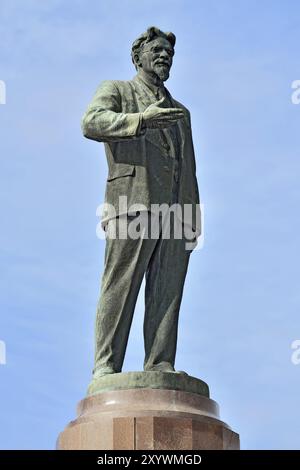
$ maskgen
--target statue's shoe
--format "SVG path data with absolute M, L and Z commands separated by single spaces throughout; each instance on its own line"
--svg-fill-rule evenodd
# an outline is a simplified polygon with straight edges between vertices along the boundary
M 153 365 L 144 369 L 145 372 L 152 371 L 164 372 L 180 374 L 189 375 L 184 371 L 179 371 L 175 370 L 173 366 L 170 364 L 165 362 L 159 364 Z
M 106 367 L 100 368 L 95 370 L 95 371 L 93 374 L 93 380 L 95 380 L 106 375 L 111 374 L 115 374 L 116 372 L 112 367 L 108 366 Z
M 179 370 L 181 371 L 179 371 L 175 370 L 174 373 L 185 375 L 188 375 L 188 373 L 184 371 Z

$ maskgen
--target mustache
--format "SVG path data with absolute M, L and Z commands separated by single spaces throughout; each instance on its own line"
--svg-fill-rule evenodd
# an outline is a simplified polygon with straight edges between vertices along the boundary
M 162 65 L 170 67 L 171 65 L 168 61 L 160 60 L 159 60 L 155 62 L 155 65 Z

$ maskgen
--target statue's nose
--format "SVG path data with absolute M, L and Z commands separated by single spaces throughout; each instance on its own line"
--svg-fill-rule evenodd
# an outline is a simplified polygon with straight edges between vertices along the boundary
M 169 58 L 168 52 L 166 50 L 162 50 L 160 54 L 161 57 L 165 58 Z

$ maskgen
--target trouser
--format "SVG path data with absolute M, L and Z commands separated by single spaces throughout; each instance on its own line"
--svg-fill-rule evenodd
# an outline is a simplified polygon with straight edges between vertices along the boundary
M 150 238 L 150 212 L 144 212 L 148 234 L 148 238 L 144 237 L 145 229 L 139 238 L 129 238 L 123 239 L 118 231 L 121 221 L 128 231 L 128 224 L 132 222 L 133 218 L 126 215 L 109 221 L 106 230 L 105 265 L 102 280 L 100 297 L 97 308 L 96 323 L 96 345 L 94 373 L 104 368 L 111 367 L 116 373 L 121 371 L 136 302 L 142 281 L 145 274 L 145 296 L 144 341 L 145 350 L 144 369 L 147 370 L 154 366 L 166 363 L 174 367 L 177 339 L 178 317 L 191 250 L 186 249 L 186 241 L 184 236 L 180 239 L 174 239 L 174 222 L 171 217 L 170 239 L 164 237 L 164 221 L 159 217 L 158 238 Z

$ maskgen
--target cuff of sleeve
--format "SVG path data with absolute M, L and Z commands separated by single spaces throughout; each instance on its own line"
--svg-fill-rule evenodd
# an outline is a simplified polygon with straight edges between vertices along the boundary
M 142 128 L 143 120 L 143 113 L 139 113 L 139 120 L 136 132 L 136 136 L 141 136 L 145 134 L 146 132 L 146 127 Z

